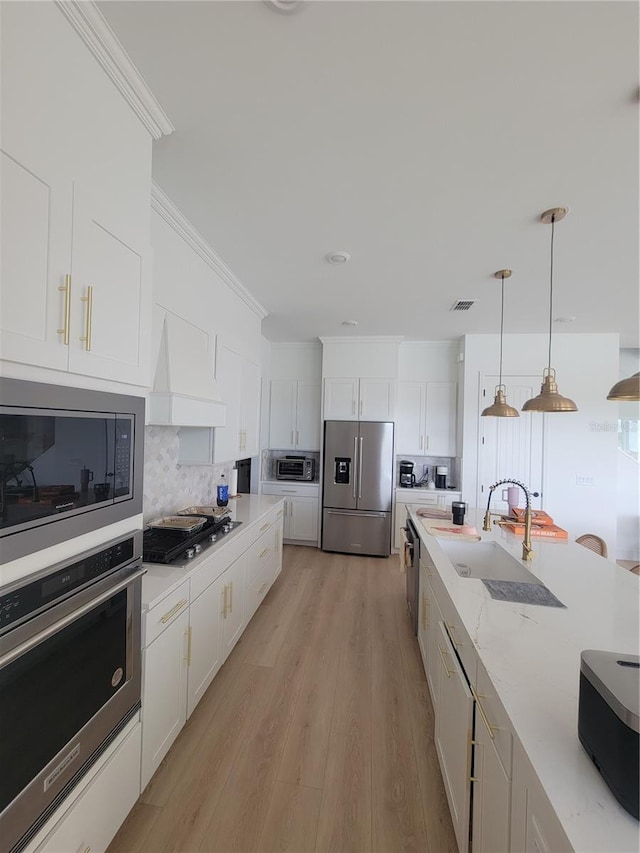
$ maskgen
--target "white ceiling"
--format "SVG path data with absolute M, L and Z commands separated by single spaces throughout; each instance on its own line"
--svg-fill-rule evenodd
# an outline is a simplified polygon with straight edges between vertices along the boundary
M 154 178 L 268 312 L 262 331 L 272 341 L 302 341 L 330 335 L 403 335 L 410 339 L 434 340 L 499 330 L 500 284 L 491 275 L 503 266 L 515 269 L 505 294 L 505 333 L 547 331 L 551 227 L 538 223 L 539 214 L 553 206 L 569 206 L 568 218 L 555 226 L 554 317 L 576 316 L 572 324 L 553 324 L 556 332 L 620 331 L 622 346 L 639 346 L 638 2 L 483 2 L 372 0 L 307 2 L 294 14 L 277 13 L 261 0 L 130 2 L 108 0 L 98 5 L 177 129 L 154 144 Z M 329 266 L 324 255 L 340 249 L 352 253 L 349 265 Z M 449 311 L 457 298 L 479 300 L 467 313 Z M 346 318 L 360 321 L 354 330 L 340 325 Z

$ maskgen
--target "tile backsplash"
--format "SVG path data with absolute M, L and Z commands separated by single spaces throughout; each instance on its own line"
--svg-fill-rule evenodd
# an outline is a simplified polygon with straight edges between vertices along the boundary
M 230 482 L 230 473 L 233 466 L 232 462 L 214 465 L 178 465 L 179 448 L 178 427 L 147 426 L 145 436 L 144 484 L 143 511 L 145 524 L 159 517 L 172 514 L 191 505 L 215 505 L 217 483 L 223 473 Z

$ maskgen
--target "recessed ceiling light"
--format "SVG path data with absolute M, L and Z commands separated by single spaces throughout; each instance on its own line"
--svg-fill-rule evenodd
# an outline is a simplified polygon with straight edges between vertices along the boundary
M 264 1 L 268 7 L 275 11 L 287 13 L 291 13 L 297 11 L 301 7 L 303 0 L 264 0 Z
M 331 264 L 344 264 L 349 262 L 351 258 L 351 254 L 343 250 L 339 250 L 339 251 L 328 253 L 325 257 L 327 261 Z
M 342 320 L 342 325 L 348 327 L 355 327 L 359 324 L 357 320 L 344 320 L 343 322 Z

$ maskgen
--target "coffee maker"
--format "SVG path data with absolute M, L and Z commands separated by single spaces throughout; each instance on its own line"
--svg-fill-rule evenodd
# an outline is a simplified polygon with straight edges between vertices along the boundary
M 400 487 L 411 487 L 415 486 L 416 480 L 415 476 L 413 472 L 414 467 L 414 463 L 407 460 L 404 460 L 400 462 L 399 470 L 400 468 Z

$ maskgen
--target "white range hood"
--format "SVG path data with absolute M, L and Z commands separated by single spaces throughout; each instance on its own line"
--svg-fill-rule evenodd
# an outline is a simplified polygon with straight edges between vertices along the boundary
M 220 400 L 214 376 L 208 336 L 204 331 L 171 313 L 167 312 L 165 316 L 153 389 L 149 397 L 149 423 L 156 425 L 207 427 L 220 427 L 226 424 L 226 404 Z

